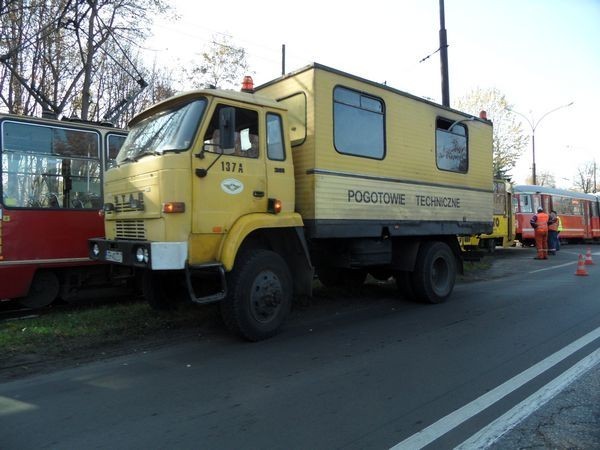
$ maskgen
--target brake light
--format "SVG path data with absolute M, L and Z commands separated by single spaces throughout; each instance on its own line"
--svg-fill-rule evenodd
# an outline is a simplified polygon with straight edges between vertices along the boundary
M 282 209 L 282 204 L 281 200 L 272 198 L 269 198 L 268 203 L 268 212 L 276 214 L 280 213 Z
M 166 202 L 168 203 L 163 203 L 163 205 L 162 209 L 163 213 L 181 213 L 185 212 L 185 203 L 183 202 Z

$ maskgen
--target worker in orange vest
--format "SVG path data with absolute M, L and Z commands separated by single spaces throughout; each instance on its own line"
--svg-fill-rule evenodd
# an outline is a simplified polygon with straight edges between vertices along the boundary
M 530 223 L 535 231 L 535 238 L 537 253 L 536 259 L 548 259 L 547 254 L 548 225 L 550 218 L 544 211 L 542 207 L 539 207 L 536 214 L 531 218 Z

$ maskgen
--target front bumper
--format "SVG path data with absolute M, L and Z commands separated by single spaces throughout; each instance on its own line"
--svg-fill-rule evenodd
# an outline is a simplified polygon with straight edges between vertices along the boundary
M 178 270 L 185 269 L 188 252 L 188 246 L 187 242 L 156 242 L 132 240 L 109 240 L 98 238 L 88 240 L 89 255 L 92 260 L 113 263 L 133 267 L 145 268 L 155 270 Z

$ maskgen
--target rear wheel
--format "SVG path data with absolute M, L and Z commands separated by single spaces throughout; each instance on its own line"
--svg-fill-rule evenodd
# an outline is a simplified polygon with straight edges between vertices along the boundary
M 415 269 L 412 273 L 411 277 L 412 285 L 416 296 L 419 300 L 430 303 L 440 303 L 446 300 L 450 295 L 453 289 L 456 278 L 456 260 L 454 255 L 448 245 L 443 242 L 424 242 L 421 247 L 418 254 Z
M 231 331 L 240 336 L 251 341 L 258 341 L 271 337 L 277 333 L 290 311 L 292 298 L 292 279 L 286 262 L 279 254 L 266 250 L 255 250 L 245 252 L 239 255 L 236 261 L 234 269 L 228 274 L 228 294 L 221 304 L 221 314 L 226 325 Z
M 57 297 L 59 292 L 60 284 L 55 272 L 42 270 L 35 273 L 27 296 L 19 299 L 19 303 L 26 307 L 34 309 L 36 308 L 40 308 L 50 305 Z

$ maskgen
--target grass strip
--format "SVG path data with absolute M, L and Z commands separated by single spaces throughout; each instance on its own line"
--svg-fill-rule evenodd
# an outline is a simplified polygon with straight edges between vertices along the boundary
M 28 319 L 8 321 L 0 323 L 0 358 L 22 354 L 43 354 L 49 356 L 61 355 L 76 350 L 99 347 L 105 345 L 135 339 L 143 338 L 166 330 L 197 326 L 204 316 L 211 313 L 210 308 L 195 308 L 191 305 L 182 305 L 175 310 L 163 312 L 152 310 L 145 302 L 129 302 L 91 307 L 71 309 L 67 311 L 58 311 Z

